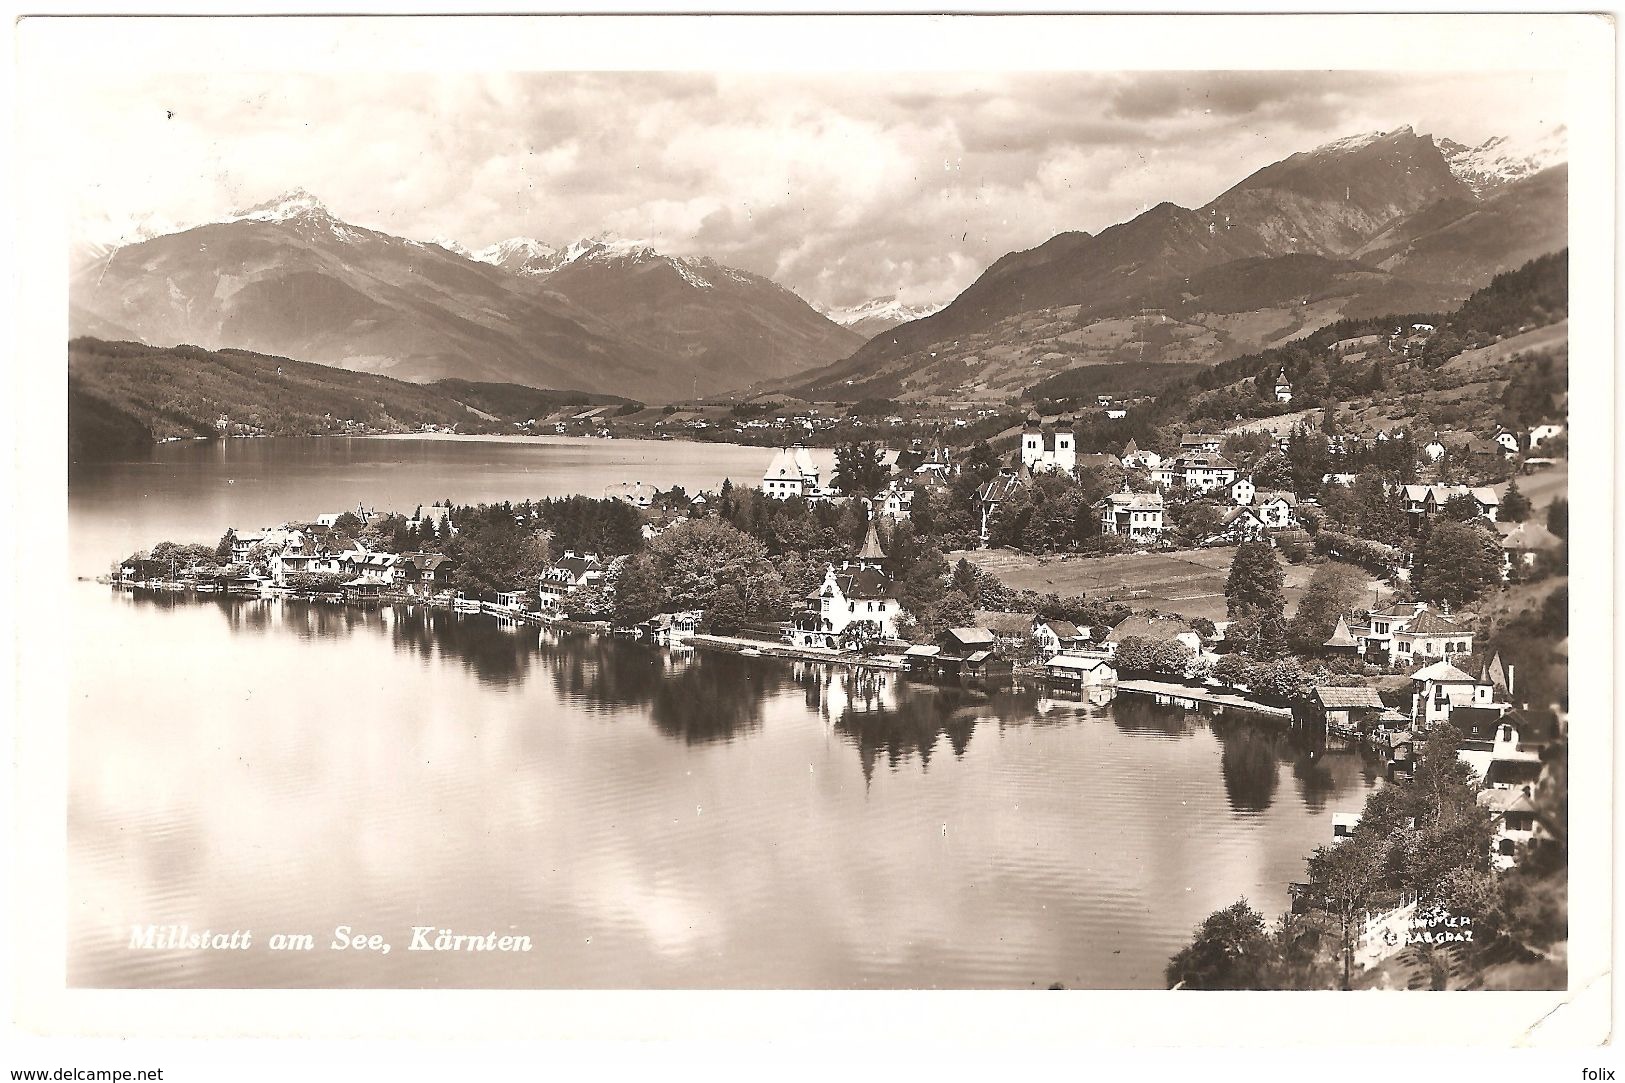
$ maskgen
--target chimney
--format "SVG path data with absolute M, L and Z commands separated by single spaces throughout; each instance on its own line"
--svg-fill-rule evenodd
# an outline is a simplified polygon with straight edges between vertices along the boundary
M 1515 666 L 1508 664 L 1506 668 L 1507 689 L 1509 697 L 1515 692 Z

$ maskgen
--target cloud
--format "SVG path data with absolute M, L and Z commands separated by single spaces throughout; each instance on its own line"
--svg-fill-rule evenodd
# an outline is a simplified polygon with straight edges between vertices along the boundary
M 1165 200 L 1196 207 L 1269 162 L 1345 134 L 1406 124 L 1464 141 L 1561 122 L 1561 81 L 1547 76 L 1417 73 L 1247 72 L 847 74 L 779 75 L 644 72 L 306 75 L 225 74 L 131 80 L 116 73 L 79 73 L 65 93 L 69 115 L 59 168 L 76 189 L 86 228 L 148 218 L 200 222 L 301 185 L 320 195 L 339 216 L 411 237 L 452 237 L 473 248 L 522 233 L 560 244 L 609 230 L 681 254 L 705 254 L 773 278 L 821 304 L 845 304 L 899 291 L 909 301 L 947 301 L 1003 253 L 1033 247 L 1062 230 L 1098 231 Z

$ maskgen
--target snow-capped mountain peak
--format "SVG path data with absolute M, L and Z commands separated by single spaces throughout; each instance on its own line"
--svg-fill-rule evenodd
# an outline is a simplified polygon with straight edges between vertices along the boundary
M 297 188 L 280 196 L 235 212 L 221 221 L 227 222 L 241 221 L 284 222 L 295 219 L 320 217 L 330 219 L 334 217 L 325 205 L 311 193 L 302 188 Z
M 893 295 L 874 298 L 853 306 L 831 308 L 823 311 L 834 323 L 850 327 L 866 320 L 875 321 L 886 321 L 894 325 L 923 318 L 941 310 L 945 306 L 933 304 L 908 305 L 901 302 L 897 296 Z
M 1415 133 L 1409 124 L 1389 131 L 1374 131 L 1343 137 L 1321 145 L 1308 153 L 1313 156 L 1348 154 L 1382 140 L 1404 135 L 1411 135 Z
M 471 259 L 476 258 L 464 245 L 452 239 L 438 236 L 430 239 L 427 243 L 441 248 L 456 255 Z
M 497 266 L 515 273 L 529 276 L 544 275 L 557 268 L 561 261 L 559 253 L 553 246 L 530 237 L 516 236 L 496 243 L 472 253 L 468 258 Z
M 1437 145 L 1452 173 L 1476 194 L 1482 195 L 1493 189 L 1536 173 L 1567 160 L 1567 143 L 1566 126 L 1560 125 L 1534 138 L 1514 139 L 1504 136 L 1491 137 L 1474 148 L 1449 139 L 1439 139 Z

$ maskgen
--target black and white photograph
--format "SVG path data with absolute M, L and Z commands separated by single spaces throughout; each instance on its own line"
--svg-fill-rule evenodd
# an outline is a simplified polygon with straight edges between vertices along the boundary
M 16 539 L 14 635 L 54 667 L 45 704 L 16 723 L 60 755 L 58 804 L 29 809 L 60 882 L 56 933 L 29 947 L 56 967 L 61 997 L 164 991 L 1030 991 L 1047 1012 L 1095 992 L 1156 991 L 1186 1014 L 1237 1002 L 1205 993 L 1315 992 L 1313 1016 L 1414 1024 L 1435 1009 L 1485 1017 L 1474 1042 L 1537 1042 L 1543 1013 L 1600 989 L 1604 1040 L 1611 968 L 1612 24 L 1578 17 L 1325 16 L 1265 49 L 1271 15 L 1164 26 L 1153 19 L 761 19 L 25 20 L 18 32 L 20 132 L 36 136 L 13 198 L 48 189 L 41 309 L 26 363 L 61 440 L 17 444 L 17 473 L 64 516 L 61 533 Z M 1571 816 L 1571 681 L 1577 766 L 1595 814 Z M 33 591 L 55 611 L 30 633 Z M 824 47 L 873 35 L 847 59 Z

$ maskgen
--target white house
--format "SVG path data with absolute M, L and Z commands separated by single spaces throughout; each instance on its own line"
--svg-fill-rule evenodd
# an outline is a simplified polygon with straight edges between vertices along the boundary
M 607 565 L 594 554 L 578 554 L 571 550 L 566 550 L 564 556 L 549 566 L 539 577 L 538 591 L 541 608 L 556 608 L 568 597 L 587 587 L 595 586 L 601 583 L 608 569 Z
M 1111 494 L 1094 507 L 1100 516 L 1101 533 L 1125 536 L 1137 541 L 1154 541 L 1161 537 L 1164 530 L 1165 503 L 1161 493 L 1142 493 L 1128 492 L 1126 486 L 1124 491 Z
M 1464 707 L 1509 709 L 1510 705 L 1497 703 L 1496 690 L 1492 681 L 1477 679 L 1446 661 L 1441 660 L 1419 670 L 1410 677 L 1415 687 L 1412 699 L 1412 720 L 1417 727 L 1426 728 L 1449 719 L 1453 710 Z
M 909 518 L 915 490 L 905 483 L 894 482 L 877 497 L 876 508 L 879 514 L 894 521 Z
M 1532 788 L 1527 785 L 1521 787 L 1484 789 L 1477 796 L 1477 803 L 1490 812 L 1495 833 L 1492 843 L 1492 858 L 1496 866 L 1503 870 L 1513 867 L 1516 863 L 1518 846 L 1539 845 L 1541 835 L 1537 809 L 1532 798 Z
M 1230 486 L 1236 478 L 1238 472 L 1230 461 L 1216 454 L 1195 454 L 1178 456 L 1173 465 L 1173 481 L 1190 491 L 1205 492 Z
M 817 492 L 821 492 L 819 467 L 814 463 L 806 446 L 801 444 L 778 449 L 764 474 L 759 490 L 766 496 L 777 499 L 788 499 L 792 497 L 808 497 Z
M 1064 620 L 1047 618 L 1035 615 L 1032 623 L 1031 632 L 1040 657 L 1047 659 L 1064 652 L 1076 653 L 1087 649 L 1090 643 L 1090 630 Z
M 1103 653 L 1085 654 L 1058 654 L 1048 659 L 1044 664 L 1044 671 L 1047 678 L 1058 683 L 1074 684 L 1084 688 L 1116 683 L 1117 673 L 1109 657 Z
M 1232 503 L 1237 506 L 1251 506 L 1256 489 L 1253 481 L 1247 477 L 1240 477 L 1229 487 L 1229 493 Z
M 1131 438 L 1124 448 L 1120 459 L 1124 468 L 1131 468 L 1154 469 L 1161 464 L 1162 458 L 1157 452 L 1140 449 L 1135 441 Z
M 1566 427 L 1562 424 L 1550 423 L 1544 423 L 1532 427 L 1529 432 L 1528 443 L 1530 448 L 1534 449 L 1549 440 L 1563 435 L 1566 431 Z
M 1267 491 L 1257 493 L 1252 503 L 1252 508 L 1266 527 L 1272 530 L 1293 528 L 1297 523 L 1295 515 L 1298 500 L 1294 494 L 1282 491 Z

